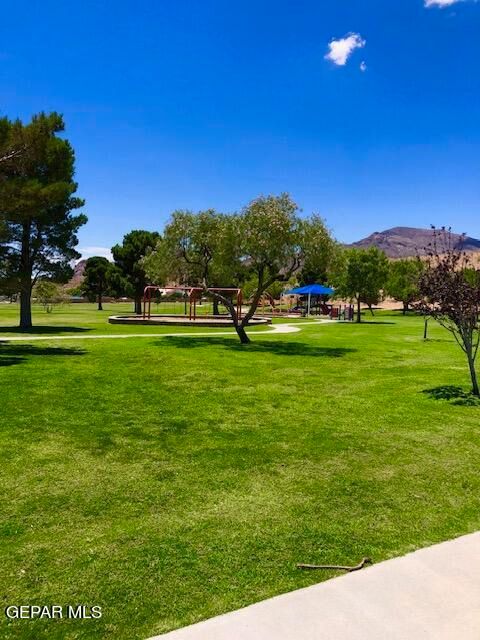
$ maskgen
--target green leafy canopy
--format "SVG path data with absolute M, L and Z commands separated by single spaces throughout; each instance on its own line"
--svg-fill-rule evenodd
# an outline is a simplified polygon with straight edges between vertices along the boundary
M 72 273 L 71 261 L 80 257 L 75 248 L 78 242 L 77 231 L 87 220 L 85 215 L 72 213 L 84 205 L 84 201 L 75 196 L 77 185 L 74 179 L 75 157 L 70 143 L 59 135 L 64 129 L 63 117 L 56 113 L 40 113 L 32 118 L 30 123 L 24 124 L 19 120 L 13 121 L 3 117 L 0 121 L 0 170 L 0 240 L 2 247 L 0 258 L 3 264 L 2 275 L 10 288 L 15 288 L 21 293 L 21 324 L 26 327 L 31 326 L 30 299 L 32 288 L 38 278 L 54 279 L 60 282 L 68 280 Z

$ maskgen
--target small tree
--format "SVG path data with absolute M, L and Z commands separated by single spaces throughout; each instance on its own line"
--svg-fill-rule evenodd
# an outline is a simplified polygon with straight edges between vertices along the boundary
M 376 247 L 371 247 L 367 249 L 349 249 L 345 251 L 339 272 L 336 277 L 336 295 L 354 300 L 357 306 L 357 322 L 361 323 L 361 303 L 367 304 L 372 312 L 372 305 L 381 300 L 382 291 L 387 280 L 389 263 L 385 254 Z
M 35 285 L 33 291 L 33 295 L 36 299 L 38 303 L 42 305 L 44 309 L 47 313 L 51 313 L 56 304 L 62 304 L 66 298 L 60 286 L 52 281 L 44 280 L 39 280 Z
M 480 396 L 479 386 L 475 366 L 480 340 L 480 270 L 476 269 L 468 255 L 452 242 L 450 231 L 443 229 L 435 233 L 433 245 L 429 251 L 423 272 L 419 281 L 419 293 L 421 300 L 413 306 L 427 318 L 432 317 L 451 333 L 466 356 L 472 385 L 472 393 L 476 396 Z
M 418 299 L 419 291 L 419 281 L 423 268 L 423 264 L 420 260 L 410 259 L 401 259 L 390 262 L 388 278 L 386 285 L 386 293 L 395 300 L 403 304 L 403 315 L 406 314 L 411 304 Z
M 125 284 L 125 293 L 134 297 L 135 313 L 139 316 L 142 312 L 142 303 L 145 286 L 148 284 L 147 278 L 143 264 L 143 259 L 147 253 L 155 248 L 160 237 L 157 232 L 151 232 L 143 230 L 134 230 L 124 236 L 122 245 L 116 245 L 112 248 L 112 252 L 115 263 L 119 269 L 123 276 Z
M 98 308 L 99 311 L 103 310 L 102 300 L 104 296 L 109 294 L 112 290 L 112 282 L 115 270 L 115 266 L 104 257 L 99 256 L 95 256 L 88 259 L 85 264 L 84 279 L 82 286 L 82 292 L 91 300 L 97 300 Z

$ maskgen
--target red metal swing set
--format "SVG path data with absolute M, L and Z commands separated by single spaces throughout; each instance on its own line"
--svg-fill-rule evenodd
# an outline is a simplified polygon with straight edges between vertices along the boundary
M 200 287 L 182 286 L 159 286 L 149 285 L 144 288 L 143 305 L 143 319 L 151 319 L 151 308 L 152 294 L 156 291 L 181 291 L 188 292 L 189 308 L 189 320 L 196 320 L 197 315 L 196 312 L 197 301 L 201 299 L 202 293 L 209 292 L 213 293 L 216 292 L 222 294 L 233 295 L 232 297 L 236 298 L 236 311 L 239 320 L 242 316 L 243 295 L 241 288 L 234 288 L 212 287 L 205 289 Z

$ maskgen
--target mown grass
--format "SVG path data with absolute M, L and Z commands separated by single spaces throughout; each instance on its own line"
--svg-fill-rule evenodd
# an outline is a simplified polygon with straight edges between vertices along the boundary
M 0 621 L 0 637 L 28 639 L 140 639 L 330 577 L 328 573 L 303 573 L 295 569 L 295 562 L 356 563 L 365 555 L 376 562 L 477 529 L 480 523 L 479 407 L 455 405 L 435 389 L 459 385 L 468 390 L 468 373 L 461 352 L 442 329 L 432 326 L 429 342 L 422 341 L 422 323 L 416 318 L 387 314 L 377 316 L 378 324 L 304 325 L 298 334 L 253 334 L 250 347 L 240 347 L 234 336 L 133 338 L 126 340 L 82 340 L 0 343 L 0 377 L 2 390 L 0 568 L 3 604 L 82 604 L 103 606 L 103 618 L 95 621 Z M 113 331 L 93 311 L 74 310 L 70 313 L 83 313 L 82 318 L 50 314 L 48 324 L 83 326 L 99 332 Z M 12 323 L 1 308 L 3 324 Z
M 111 334 L 137 334 L 157 332 L 162 333 L 181 332 L 179 333 L 196 331 L 196 327 L 168 326 L 157 326 L 152 331 L 152 326 L 113 324 L 108 324 L 108 317 L 114 315 L 133 315 L 133 305 L 129 303 L 105 303 L 102 311 L 98 311 L 95 304 L 77 303 L 56 306 L 51 313 L 47 313 L 41 305 L 33 305 L 33 328 L 22 332 L 18 327 L 19 319 L 19 308 L 17 304 L 0 304 L 0 336 L 19 336 L 27 334 L 36 335 L 63 335 L 76 334 L 80 335 Z M 175 315 L 182 315 L 184 308 L 180 303 L 170 304 L 163 303 L 159 308 L 158 313 L 171 313 Z M 152 304 L 152 313 L 157 313 L 157 305 Z

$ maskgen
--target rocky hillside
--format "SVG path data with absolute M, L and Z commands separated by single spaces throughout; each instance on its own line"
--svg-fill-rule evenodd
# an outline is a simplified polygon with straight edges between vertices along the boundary
M 86 260 L 81 260 L 74 266 L 74 273 L 71 279 L 68 283 L 68 288 L 73 288 L 78 286 L 82 284 L 84 277 L 84 275 Z
M 396 227 L 380 232 L 376 232 L 365 238 L 350 245 L 354 247 L 365 248 L 372 246 L 376 246 L 385 252 L 388 257 L 395 258 L 402 258 L 425 254 L 425 248 L 433 241 L 433 231 L 430 229 L 424 229 L 405 227 Z M 462 236 L 457 234 L 452 234 L 452 240 L 469 252 L 480 252 L 480 240 L 469 237 L 462 238 Z

